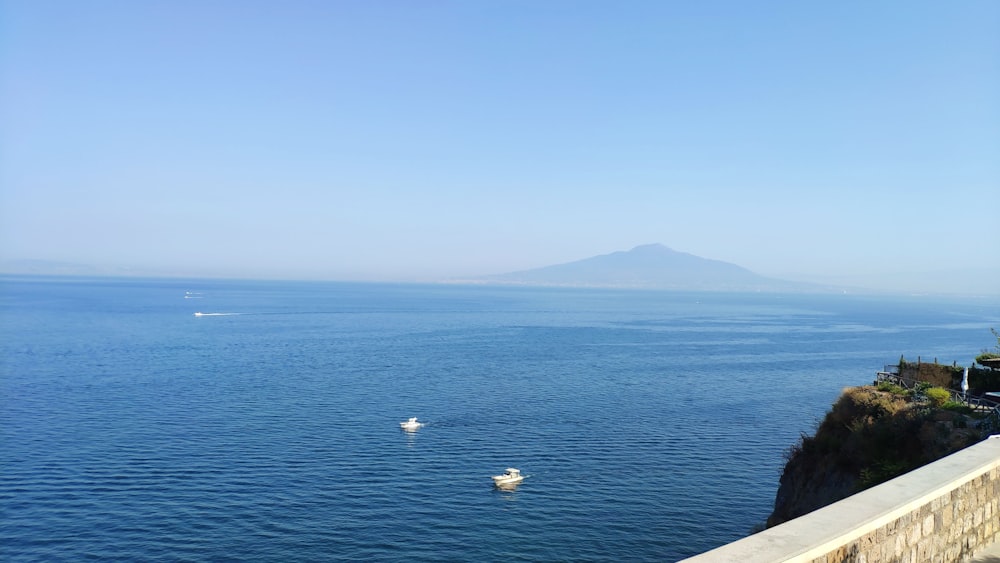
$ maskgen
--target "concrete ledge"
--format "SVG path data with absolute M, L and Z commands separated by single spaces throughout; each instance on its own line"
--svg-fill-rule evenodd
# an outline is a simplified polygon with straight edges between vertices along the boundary
M 686 560 L 699 563 L 738 561 L 742 563 L 765 562 L 863 561 L 873 563 L 883 561 L 963 561 L 1000 540 L 1000 516 L 998 504 L 1000 493 L 1000 434 L 882 484 L 783 524 Z

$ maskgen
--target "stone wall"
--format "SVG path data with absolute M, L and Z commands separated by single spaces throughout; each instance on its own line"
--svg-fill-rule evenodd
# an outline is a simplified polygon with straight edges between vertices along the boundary
M 1000 540 L 998 501 L 1000 497 L 1000 469 L 995 467 L 990 471 L 923 505 L 919 508 L 825 555 L 813 559 L 811 563 L 826 563 L 846 561 L 861 563 L 902 562 L 907 563 L 964 561 L 982 549 Z
M 917 362 L 901 362 L 899 366 L 899 374 L 901 378 L 926 382 L 936 386 L 959 390 L 964 370 L 956 365 L 950 366 L 938 364 L 935 359 L 935 363 Z
M 866 563 L 940 563 L 965 561 L 992 544 L 1000 542 L 1000 434 L 878 486 L 793 520 L 687 560 L 700 563 L 738 561 L 742 563 L 785 561 L 817 563 L 847 562 Z
M 964 368 L 956 363 L 949 365 L 935 363 L 928 363 L 920 361 L 912 362 L 902 360 L 898 367 L 898 375 L 904 379 L 927 382 L 933 385 L 955 390 L 961 389 Z M 1000 371 L 973 365 L 969 367 L 969 392 L 976 395 L 991 391 L 1000 391 Z

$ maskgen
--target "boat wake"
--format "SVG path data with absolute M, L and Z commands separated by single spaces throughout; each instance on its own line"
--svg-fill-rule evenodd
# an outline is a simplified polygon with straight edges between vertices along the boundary
M 194 316 L 198 317 L 211 316 L 229 316 L 240 315 L 240 313 L 220 312 L 207 313 L 199 312 L 194 312 Z

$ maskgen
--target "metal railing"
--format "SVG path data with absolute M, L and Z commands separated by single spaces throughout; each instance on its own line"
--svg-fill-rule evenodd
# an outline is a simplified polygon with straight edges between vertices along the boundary
M 988 434 L 1000 432 L 1000 404 L 980 396 L 951 389 L 947 389 L 951 395 L 950 399 L 954 402 L 964 404 L 979 413 L 987 412 L 985 418 L 981 419 L 979 425 Z M 905 389 L 917 391 L 922 384 L 927 386 L 927 382 L 900 376 L 898 366 L 885 366 L 883 370 L 876 373 L 875 386 L 883 382 L 893 384 Z
M 915 390 L 921 385 L 928 385 L 928 383 L 920 380 L 910 378 L 906 378 L 899 375 L 898 371 L 894 372 L 884 370 L 876 373 L 876 377 L 875 384 L 884 383 L 890 383 L 909 390 Z M 977 407 L 992 408 L 998 405 L 994 402 L 984 398 L 983 396 L 966 393 L 952 389 L 947 389 L 951 395 L 951 400 L 955 402 L 963 403 L 971 407 Z
M 884 370 L 876 372 L 876 379 L 875 384 L 882 383 L 889 383 L 900 386 L 905 389 L 915 389 L 922 382 L 918 380 L 900 376 L 899 371 L 897 366 L 885 366 Z

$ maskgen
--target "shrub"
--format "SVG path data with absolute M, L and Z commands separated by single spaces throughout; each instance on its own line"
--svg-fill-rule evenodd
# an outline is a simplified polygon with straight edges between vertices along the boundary
M 891 382 L 883 381 L 878 383 L 877 389 L 880 391 L 887 392 L 891 393 L 895 395 L 905 395 L 909 392 L 904 388 Z
M 951 400 L 951 395 L 949 391 L 941 387 L 932 387 L 925 390 L 924 394 L 934 407 L 942 407 Z
M 866 489 L 889 480 L 906 472 L 913 468 L 904 461 L 897 460 L 879 459 L 873 464 L 861 470 L 856 485 L 858 490 Z
M 970 407 L 962 403 L 948 400 L 941 408 L 943 409 L 961 414 L 973 414 L 974 410 Z
M 980 354 L 976 356 L 975 361 L 977 363 L 982 364 L 984 360 L 989 360 L 993 359 L 1000 358 L 1000 354 L 990 352 L 986 352 Z

